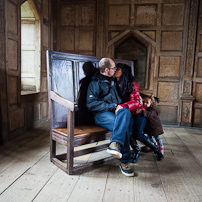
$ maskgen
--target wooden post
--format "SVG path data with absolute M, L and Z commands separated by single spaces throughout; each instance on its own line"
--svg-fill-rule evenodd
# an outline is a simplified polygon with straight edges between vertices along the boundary
M 6 59 L 6 54 L 5 33 L 5 2 L 6 1 L 2 0 L 0 2 L 0 59 L 0 75 L 1 79 L 0 80 L 0 120 L 1 124 L 0 133 L 0 143 L 4 143 L 8 141 L 8 120 L 7 95 L 7 89 L 6 85 L 7 79 L 6 81 L 7 76 L 6 69 L 6 62 L 5 57 Z
M 73 174 L 73 167 L 74 151 L 74 112 L 72 112 L 69 108 L 68 111 L 67 127 L 68 128 L 67 132 L 68 136 L 67 141 L 68 142 L 67 145 L 68 145 L 67 148 L 67 173 L 69 174 Z

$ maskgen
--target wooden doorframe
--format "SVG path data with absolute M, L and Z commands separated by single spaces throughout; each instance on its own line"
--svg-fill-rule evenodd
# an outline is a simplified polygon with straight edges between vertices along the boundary
M 1 44 L 0 49 L 0 59 L 1 57 L 0 64 L 0 73 L 1 77 L 0 82 L 0 143 L 2 144 L 8 141 L 8 121 L 7 94 L 7 84 L 6 57 L 6 52 L 5 33 L 6 26 L 5 15 L 5 0 L 1 0 L 3 1 L 0 1 L 0 40 Z

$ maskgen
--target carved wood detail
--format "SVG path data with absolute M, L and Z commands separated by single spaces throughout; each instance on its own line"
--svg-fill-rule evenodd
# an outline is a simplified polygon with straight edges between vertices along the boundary
M 183 102 L 182 107 L 182 122 L 189 122 L 190 116 L 191 116 L 190 111 L 191 113 L 190 107 L 190 103 L 187 103 Z
M 196 24 L 198 12 L 198 0 L 191 0 L 190 11 L 189 19 L 188 34 L 187 47 L 186 58 L 185 75 L 190 76 L 192 76 L 193 68 L 194 55 L 195 47 L 196 29 Z
M 183 87 L 184 91 L 184 94 L 191 94 L 192 84 L 191 80 L 185 80 L 184 83 L 184 89 Z

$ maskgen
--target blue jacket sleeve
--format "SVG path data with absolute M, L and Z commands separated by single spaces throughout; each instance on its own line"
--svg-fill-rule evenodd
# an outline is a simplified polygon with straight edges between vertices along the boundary
M 116 107 L 115 103 L 107 103 L 103 100 L 99 100 L 99 86 L 98 82 L 95 82 L 93 81 L 89 84 L 87 92 L 87 97 L 86 104 L 88 109 L 95 112 L 103 112 L 110 111 L 114 112 Z

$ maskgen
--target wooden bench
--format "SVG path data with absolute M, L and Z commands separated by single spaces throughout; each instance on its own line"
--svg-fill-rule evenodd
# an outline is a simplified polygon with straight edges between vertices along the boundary
M 64 171 L 69 174 L 74 174 L 88 167 L 97 165 L 113 158 L 111 156 L 93 161 L 82 165 L 74 166 L 74 158 L 80 156 L 102 150 L 107 148 L 108 143 L 100 144 L 87 148 L 75 150 L 75 147 L 109 139 L 111 134 L 106 129 L 96 126 L 93 122 L 92 112 L 87 109 L 85 105 L 87 87 L 90 81 L 89 76 L 98 68 L 98 64 L 101 58 L 88 56 L 71 54 L 51 51 L 46 51 L 47 61 L 48 95 L 49 104 L 50 126 L 50 159 L 53 163 Z M 56 148 L 58 144 L 64 145 L 66 149 L 65 153 L 57 153 Z M 117 62 L 121 62 L 130 63 L 130 61 L 125 61 L 117 60 Z

